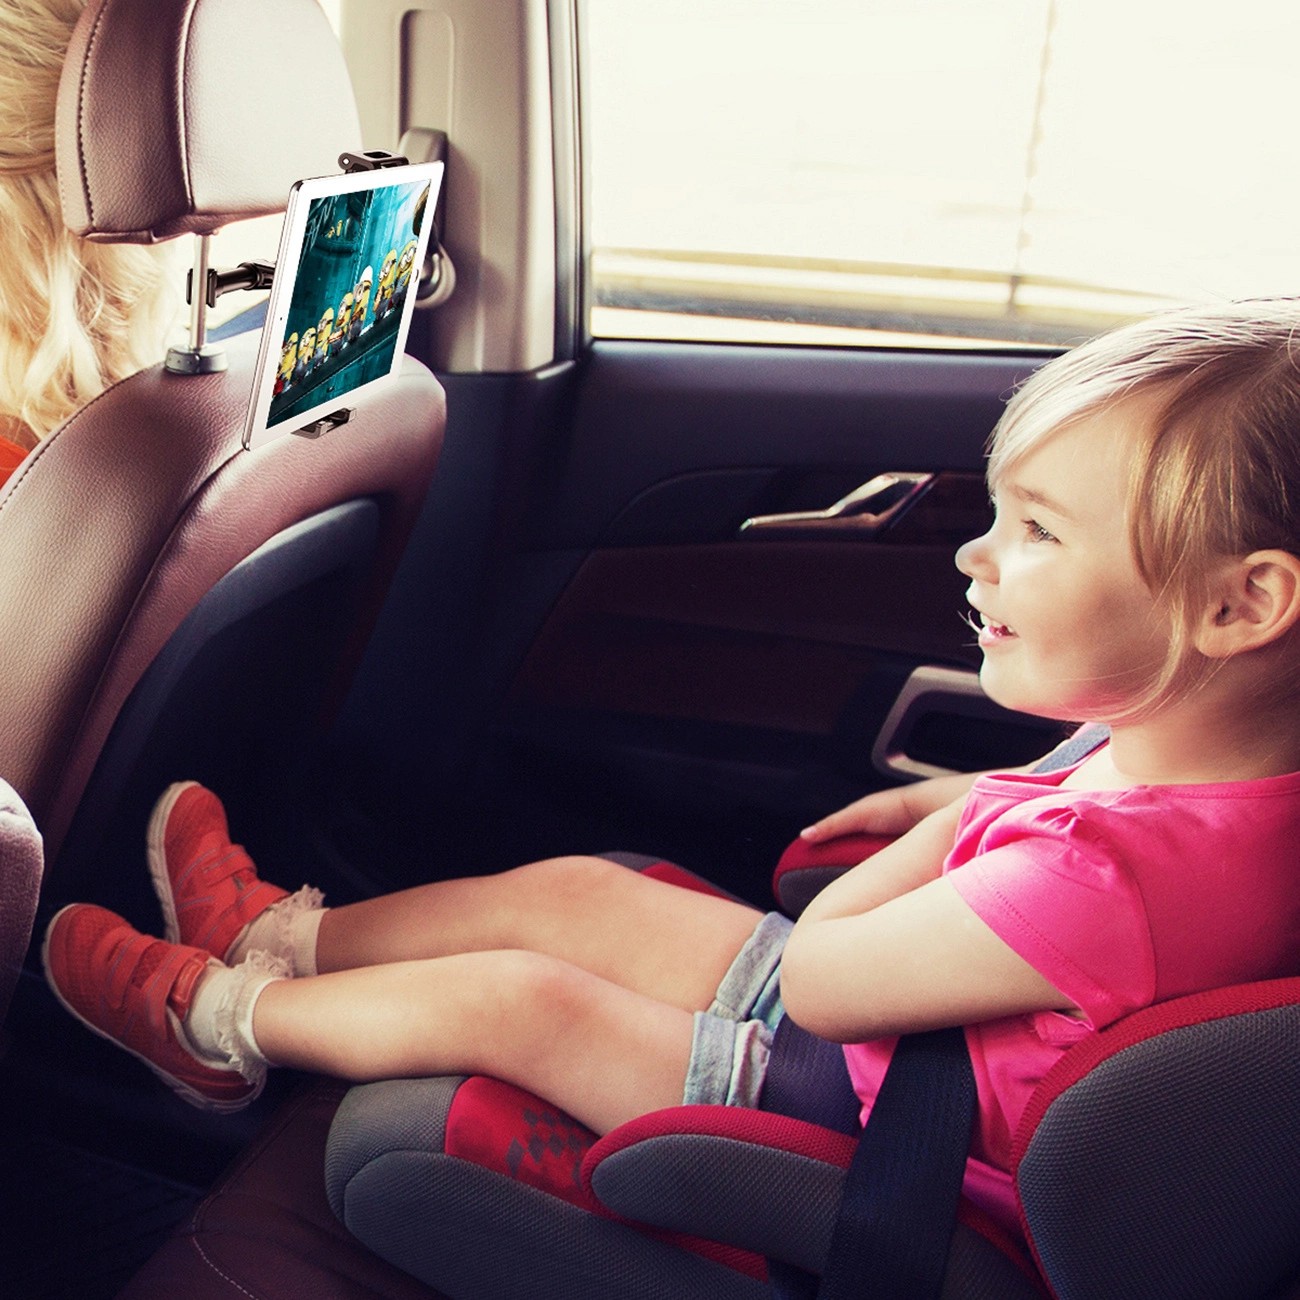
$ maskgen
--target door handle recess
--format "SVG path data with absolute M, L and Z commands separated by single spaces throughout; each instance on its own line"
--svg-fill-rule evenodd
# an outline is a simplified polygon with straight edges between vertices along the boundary
M 740 525 L 739 538 L 764 540 L 776 537 L 839 537 L 868 538 L 876 535 L 925 493 L 936 477 L 933 473 L 907 472 L 900 471 L 879 474 L 824 510 L 753 516 Z
M 998 707 L 985 695 L 977 672 L 923 664 L 911 673 L 890 710 L 875 740 L 871 757 L 876 770 L 887 776 L 914 780 L 954 774 L 958 769 L 916 760 L 908 756 L 905 748 L 912 725 L 927 707 L 938 711 L 947 710 L 959 715 L 979 716 L 994 713 Z

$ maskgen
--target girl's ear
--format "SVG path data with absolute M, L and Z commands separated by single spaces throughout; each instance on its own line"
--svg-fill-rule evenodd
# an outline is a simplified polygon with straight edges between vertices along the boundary
M 1200 652 L 1210 658 L 1225 659 L 1276 641 L 1300 621 L 1300 559 L 1283 550 L 1264 550 L 1224 563 L 1215 575 L 1210 588 L 1211 594 L 1193 641 Z

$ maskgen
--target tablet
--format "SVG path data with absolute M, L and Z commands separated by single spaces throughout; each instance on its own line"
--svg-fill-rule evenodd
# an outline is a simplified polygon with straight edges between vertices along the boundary
M 390 380 L 400 367 L 443 172 L 441 161 L 298 181 L 290 193 L 260 345 L 243 445 L 251 449 L 285 433 L 321 431 L 364 396 Z

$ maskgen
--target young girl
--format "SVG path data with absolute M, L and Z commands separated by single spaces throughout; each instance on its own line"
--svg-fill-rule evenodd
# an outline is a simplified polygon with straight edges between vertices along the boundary
M 535 1091 L 598 1131 L 684 1101 L 755 1105 L 781 1007 L 811 1032 L 842 1043 L 866 1118 L 898 1033 L 965 1024 L 980 1096 L 966 1192 L 1015 1231 L 1009 1140 L 1033 1087 L 1067 1046 L 1139 1007 L 1193 991 L 1300 971 L 1300 899 L 1293 853 L 1300 836 L 1300 539 L 1291 502 L 1300 501 L 1300 373 L 1291 351 L 1300 303 L 1260 302 L 1164 315 L 1095 340 L 1044 367 L 1011 402 L 993 438 L 989 474 L 997 515 L 991 531 L 961 548 L 990 697 L 1013 709 L 1110 724 L 1110 742 L 1063 773 L 1000 775 L 946 780 L 864 800 L 805 833 L 814 840 L 848 829 L 912 829 L 824 891 L 797 922 L 645 878 L 601 859 L 574 857 L 531 864 L 494 877 L 444 881 L 333 910 L 259 881 L 249 858 L 229 841 L 220 802 L 192 782 L 167 791 L 150 822 L 149 857 L 171 941 L 148 938 L 102 908 L 73 904 L 51 921 L 44 948 L 47 976 L 64 1005 L 97 1032 L 123 1044 L 194 1103 L 232 1110 L 254 1096 L 270 1063 L 355 1079 L 486 1073 Z
M 96 244 L 75 236 L 64 227 L 55 168 L 55 114 L 58 85 L 66 50 L 85 0 L 0 0 L 0 486 L 41 438 L 105 388 L 161 357 L 177 302 L 165 279 L 171 256 L 167 249 Z

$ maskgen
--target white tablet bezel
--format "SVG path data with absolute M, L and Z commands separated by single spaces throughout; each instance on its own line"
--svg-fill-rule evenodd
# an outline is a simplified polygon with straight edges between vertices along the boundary
M 389 381 L 400 367 L 416 301 L 415 275 L 403 301 L 390 370 L 345 393 L 330 398 L 271 427 L 266 426 L 301 255 L 308 214 L 315 199 L 425 180 L 431 187 L 419 234 L 414 264 L 417 272 L 423 266 L 444 168 L 440 161 L 301 180 L 291 188 L 276 260 L 276 270 L 260 340 L 253 386 L 242 446 L 251 450 L 285 434 L 300 432 L 342 408 L 350 408 L 371 391 Z

